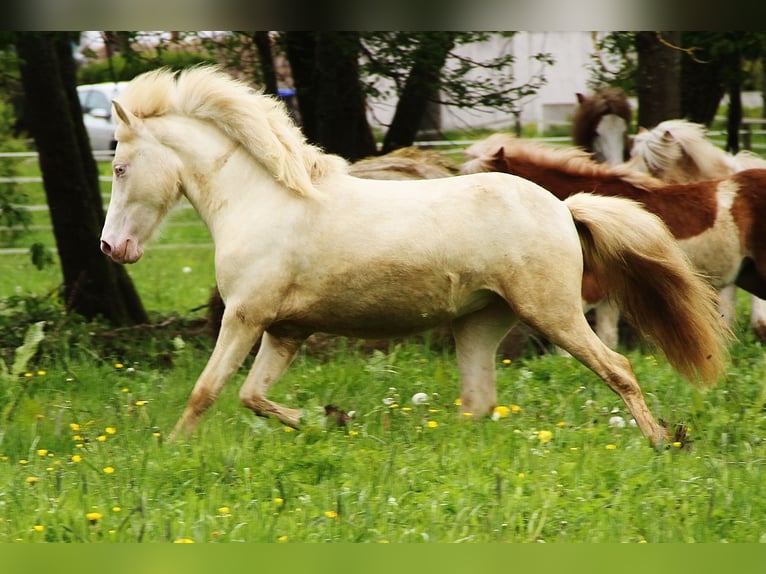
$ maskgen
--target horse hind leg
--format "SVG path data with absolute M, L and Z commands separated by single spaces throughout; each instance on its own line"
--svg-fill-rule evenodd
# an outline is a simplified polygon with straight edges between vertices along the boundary
M 250 371 L 239 392 L 239 397 L 242 404 L 251 410 L 257 415 L 266 417 L 273 416 L 286 425 L 297 428 L 300 422 L 301 410 L 283 406 L 266 398 L 267 391 L 270 387 L 282 374 L 293 360 L 306 337 L 281 337 L 265 332 L 262 339 L 260 347 Z
M 495 360 L 498 346 L 518 318 L 504 301 L 498 298 L 495 302 L 480 310 L 456 319 L 452 323 L 452 331 L 456 346 L 457 363 L 461 381 L 461 400 L 460 413 L 478 417 L 485 416 L 492 412 L 497 402 Z
M 527 291 L 528 295 L 516 310 L 520 319 L 538 330 L 551 341 L 568 352 L 602 379 L 612 391 L 622 399 L 642 432 L 649 440 L 653 446 L 658 447 L 667 439 L 665 428 L 658 423 L 649 411 L 633 370 L 627 358 L 612 350 L 600 340 L 590 327 L 581 308 L 579 294 L 573 289 L 569 297 L 561 291 L 556 297 L 542 298 L 534 298 L 535 291 Z

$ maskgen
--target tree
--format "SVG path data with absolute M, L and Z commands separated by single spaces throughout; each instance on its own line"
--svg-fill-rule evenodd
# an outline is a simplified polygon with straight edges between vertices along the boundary
M 681 53 L 675 46 L 680 45 L 680 32 L 659 32 L 644 31 L 636 33 L 635 37 L 637 57 L 636 84 L 636 93 L 639 101 L 638 116 L 638 126 L 650 128 L 665 120 L 676 118 L 681 116 L 681 97 L 679 77 L 680 71 Z
M 82 114 L 76 90 L 75 64 L 71 50 L 72 34 L 60 32 L 39 33 L 22 31 L 15 36 L 27 111 L 27 124 L 36 144 L 63 275 L 63 295 L 67 310 L 78 313 L 89 319 L 100 316 L 117 325 L 147 322 L 147 315 L 124 267 L 115 264 L 99 251 L 99 238 L 104 216 L 96 166 L 82 120 Z
M 321 146 L 330 153 L 335 153 L 352 161 L 375 154 L 376 144 L 366 116 L 365 99 L 360 82 L 359 62 L 360 38 L 358 32 L 288 32 L 284 35 L 287 55 L 291 65 L 302 122 L 302 129 L 309 140 Z

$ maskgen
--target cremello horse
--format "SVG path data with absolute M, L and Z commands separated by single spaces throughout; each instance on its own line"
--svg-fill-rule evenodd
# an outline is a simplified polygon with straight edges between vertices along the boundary
M 667 440 L 667 430 L 652 417 L 627 359 L 606 347 L 587 325 L 580 299 L 583 267 L 592 268 L 643 330 L 655 339 L 673 365 L 693 381 L 713 383 L 724 371 L 727 333 L 716 312 L 716 293 L 698 278 L 661 221 L 629 200 L 581 194 L 562 202 L 537 185 L 518 177 L 495 173 L 421 181 L 368 181 L 347 175 L 347 163 L 308 144 L 278 101 L 253 91 L 214 68 L 201 67 L 174 74 L 163 69 L 136 77 L 114 105 L 117 123 L 112 192 L 101 240 L 101 250 L 120 263 L 138 262 L 147 241 L 172 206 L 185 195 L 208 226 L 214 239 L 216 276 L 226 307 L 217 343 L 170 438 L 191 432 L 261 336 L 261 346 L 239 393 L 242 403 L 258 415 L 275 417 L 287 425 L 299 426 L 301 411 L 268 400 L 267 391 L 290 364 L 305 339 L 314 331 L 377 337 L 408 334 L 449 322 L 452 326 L 461 381 L 462 411 L 478 417 L 491 413 L 496 402 L 495 347 L 518 318 L 529 323 L 596 373 L 625 403 L 643 433 L 655 447 Z
M 615 165 L 625 162 L 629 155 L 629 132 L 632 119 L 632 109 L 626 94 L 620 87 L 603 87 L 588 95 L 576 93 L 578 103 L 572 121 L 572 137 L 575 145 L 590 153 L 595 161 Z
M 641 129 L 634 139 L 630 160 L 625 164 L 628 168 L 648 173 L 668 183 L 688 183 L 725 178 L 740 171 L 757 168 L 762 169 L 766 168 L 766 160 L 751 152 L 745 150 L 733 155 L 716 146 L 708 137 L 704 126 L 681 119 L 662 121 L 651 130 Z M 760 340 L 766 341 L 766 301 L 752 295 L 750 319 L 751 327 Z M 728 285 L 721 292 L 724 314 L 730 323 L 734 321 L 736 306 L 736 290 L 734 285 Z

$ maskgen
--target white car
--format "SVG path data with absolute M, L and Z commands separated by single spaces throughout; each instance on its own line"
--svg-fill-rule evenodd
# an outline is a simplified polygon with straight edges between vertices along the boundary
M 83 121 L 90 140 L 91 149 L 95 151 L 114 150 L 116 145 L 114 135 L 115 125 L 112 116 L 112 100 L 116 98 L 129 82 L 106 82 L 95 84 L 81 85 L 77 87 L 78 94 L 83 113 Z

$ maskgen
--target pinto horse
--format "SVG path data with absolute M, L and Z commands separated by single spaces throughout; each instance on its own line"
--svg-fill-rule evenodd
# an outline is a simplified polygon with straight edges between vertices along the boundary
M 597 270 L 599 279 L 612 286 L 615 299 L 659 345 L 672 365 L 693 382 L 712 383 L 723 374 L 727 351 L 727 331 L 716 311 L 716 293 L 696 274 L 660 220 L 630 200 L 578 194 L 562 202 L 533 182 L 506 174 L 493 173 L 414 181 L 366 180 L 349 176 L 346 162 L 307 143 L 278 100 L 256 92 L 214 67 L 196 67 L 176 74 L 163 69 L 137 76 L 113 105 L 117 122 L 112 191 L 101 239 L 101 250 L 118 263 L 134 263 L 142 257 L 144 245 L 174 204 L 186 195 L 210 230 L 214 242 L 216 279 L 226 305 L 216 345 L 170 438 L 191 433 L 260 337 L 261 346 L 239 393 L 242 404 L 260 416 L 274 416 L 288 426 L 299 426 L 302 411 L 268 400 L 267 391 L 291 363 L 305 339 L 315 331 L 376 338 L 408 334 L 451 323 L 461 381 L 461 411 L 477 417 L 489 415 L 496 403 L 495 356 L 497 345 L 517 320 L 525 321 L 586 365 L 619 395 L 652 445 L 659 446 L 670 437 L 650 413 L 628 359 L 605 346 L 590 328 L 581 309 L 582 266 Z
M 621 166 L 612 167 L 597 163 L 579 149 L 555 147 L 519 139 L 506 134 L 495 134 L 466 150 L 466 156 L 475 158 L 463 164 L 462 173 L 473 173 L 497 171 L 517 175 L 538 183 L 563 200 L 585 190 L 603 196 L 631 198 L 663 220 L 693 264 L 717 290 L 735 284 L 758 297 L 766 297 L 766 230 L 760 223 L 766 216 L 766 170 L 754 169 L 737 173 L 725 179 L 685 184 L 668 184 L 650 176 Z M 587 275 L 584 279 L 584 301 L 597 308 L 597 333 L 611 346 L 616 346 L 618 313 L 605 297 L 604 287 Z
M 589 95 L 576 93 L 578 104 L 572 120 L 572 135 L 574 144 L 591 154 L 596 161 L 616 165 L 628 159 L 630 125 L 632 120 L 632 109 L 626 94 L 620 87 L 604 87 Z
M 681 119 L 662 121 L 651 130 L 641 129 L 634 139 L 630 160 L 625 163 L 626 167 L 647 173 L 668 183 L 686 183 L 725 178 L 735 173 L 748 169 L 766 169 L 766 160 L 751 152 L 746 150 L 733 154 L 728 153 L 714 144 L 708 137 L 704 126 Z M 751 296 L 750 326 L 760 340 L 766 342 L 766 301 L 756 296 Z M 736 293 L 734 286 L 727 286 L 721 292 L 725 315 L 729 321 L 733 321 L 735 315 Z

